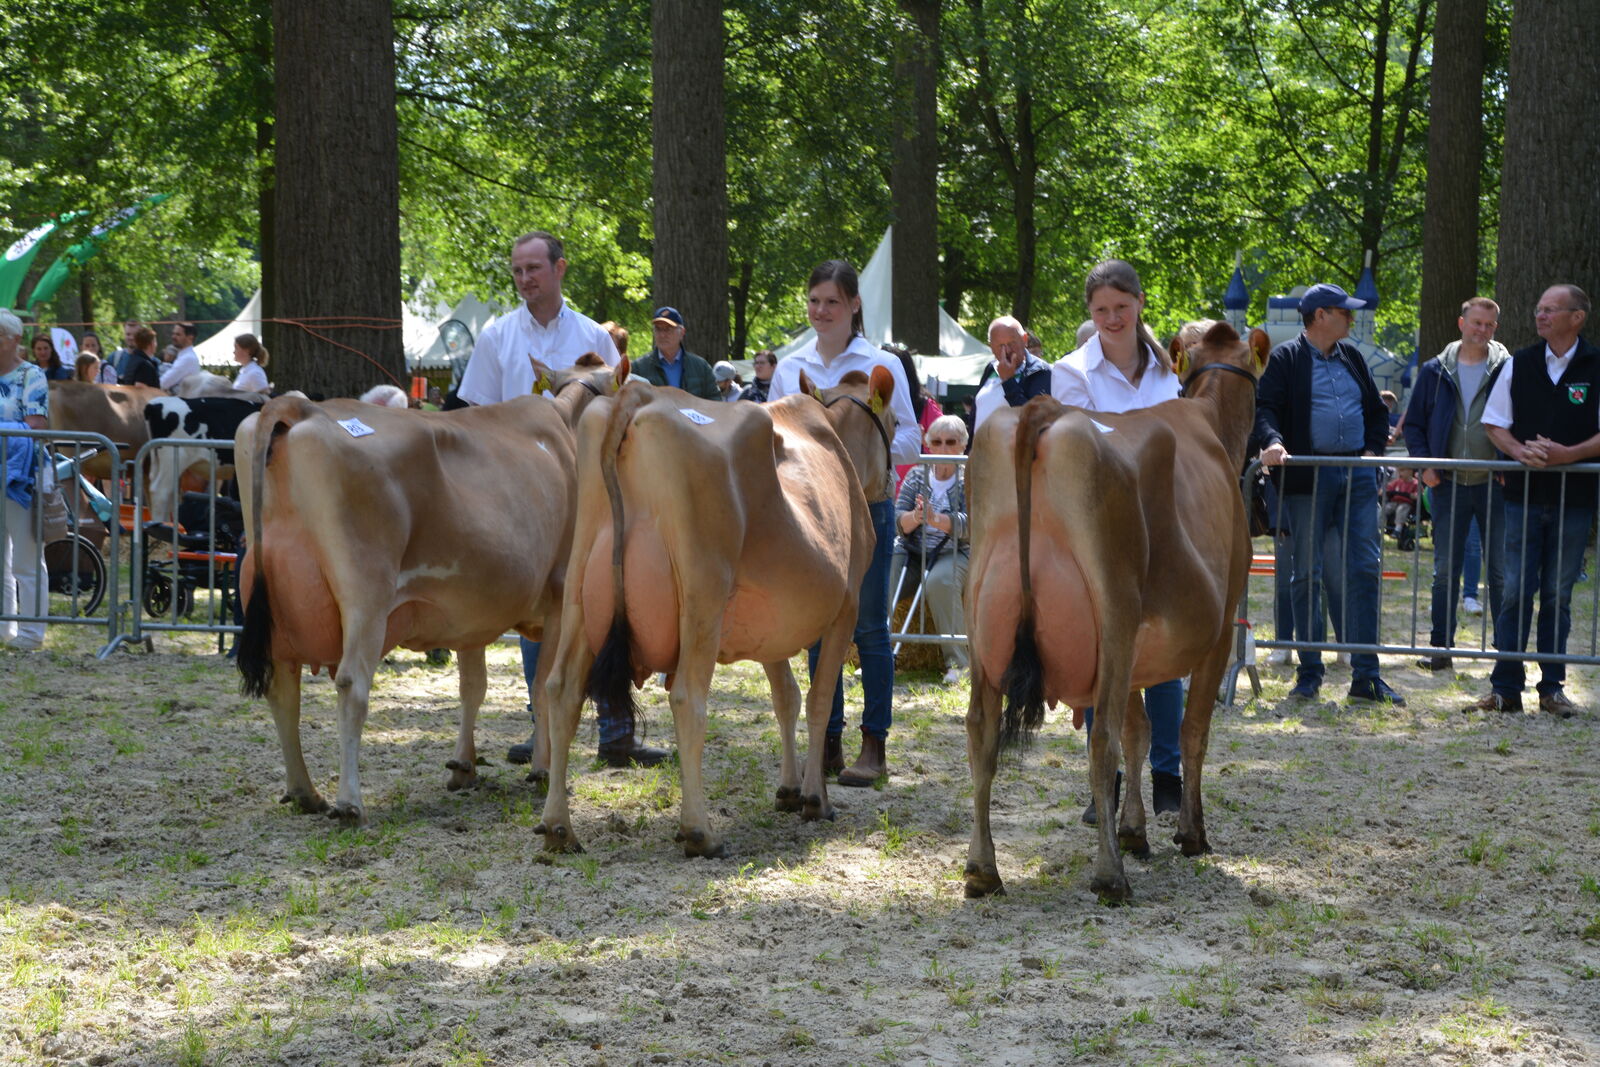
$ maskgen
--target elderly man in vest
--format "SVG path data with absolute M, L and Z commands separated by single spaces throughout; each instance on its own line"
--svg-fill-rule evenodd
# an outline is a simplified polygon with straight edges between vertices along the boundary
M 1535 471 L 1592 460 L 1600 454 L 1600 349 L 1579 336 L 1591 307 L 1589 297 L 1574 284 L 1556 284 L 1544 290 L 1536 309 L 1536 331 L 1543 341 L 1516 351 L 1495 381 L 1482 420 L 1490 439 L 1506 456 Z M 1495 647 L 1503 653 L 1525 651 L 1536 592 L 1540 599 L 1535 651 L 1542 654 L 1564 654 L 1570 628 L 1570 604 L 1596 508 L 1597 488 L 1595 476 L 1528 472 L 1507 474 L 1505 488 L 1505 589 L 1495 625 Z M 1520 659 L 1497 660 L 1490 677 L 1491 692 L 1467 710 L 1521 711 L 1526 666 Z M 1537 689 L 1540 710 L 1569 718 L 1577 708 L 1564 691 L 1565 663 L 1542 661 Z

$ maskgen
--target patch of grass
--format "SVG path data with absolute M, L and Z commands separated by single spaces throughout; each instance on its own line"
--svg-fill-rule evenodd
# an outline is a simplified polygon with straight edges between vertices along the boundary
M 1498 871 L 1503 867 L 1507 859 L 1508 853 L 1506 846 L 1496 842 L 1487 831 L 1478 834 L 1463 849 L 1462 854 L 1471 864 L 1483 866 L 1493 871 Z

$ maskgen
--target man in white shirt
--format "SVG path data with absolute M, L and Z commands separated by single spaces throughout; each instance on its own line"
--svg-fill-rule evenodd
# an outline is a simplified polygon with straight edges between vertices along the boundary
M 172 329 L 172 344 L 179 350 L 172 362 L 162 368 L 159 379 L 161 388 L 169 393 L 175 393 L 178 387 L 185 379 L 200 373 L 202 369 L 194 345 L 197 335 L 196 327 L 191 323 L 178 323 Z
M 479 335 L 456 395 L 468 405 L 492 404 L 533 393 L 535 377 L 529 356 L 556 370 L 571 368 L 584 354 L 593 353 L 614 367 L 620 359 L 609 333 L 593 320 L 566 305 L 561 289 L 567 265 L 561 240 L 549 233 L 537 230 L 516 239 L 511 252 L 511 273 L 523 305 L 493 320 Z M 613 766 L 657 763 L 667 758 L 667 751 L 638 744 L 631 725 L 603 706 L 599 708 L 599 759 Z M 540 643 L 522 639 L 521 646 L 531 714 L 533 689 L 536 680 Z M 511 748 L 507 758 L 511 763 L 531 763 L 535 739 Z

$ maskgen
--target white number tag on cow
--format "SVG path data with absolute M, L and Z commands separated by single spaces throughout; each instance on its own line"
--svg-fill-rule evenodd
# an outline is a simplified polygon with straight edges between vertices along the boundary
M 357 418 L 352 418 L 345 420 L 339 420 L 338 424 L 346 430 L 352 438 L 358 438 L 376 432 L 373 428 L 363 423 Z
M 1108 434 L 1114 432 L 1114 428 L 1091 418 L 1091 423 L 1102 433 Z
M 709 424 L 715 421 L 712 417 L 706 415 L 694 409 L 684 408 L 680 408 L 680 413 L 693 422 L 700 425 L 704 425 Z

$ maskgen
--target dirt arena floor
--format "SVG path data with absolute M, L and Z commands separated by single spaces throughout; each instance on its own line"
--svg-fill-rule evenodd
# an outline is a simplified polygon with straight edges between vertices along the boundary
M 759 669 L 726 667 L 716 675 L 705 762 L 712 812 L 732 847 L 726 860 L 687 860 L 673 842 L 679 793 L 676 768 L 612 770 L 593 764 L 594 721 L 585 719 L 572 791 L 582 855 L 547 857 L 533 832 L 543 799 L 502 754 L 527 731 L 514 646 L 492 649 L 490 697 L 478 733 L 484 786 L 464 795 L 444 790 L 456 722 L 455 672 L 397 652 L 380 674 L 361 759 L 370 826 L 354 831 L 279 805 L 285 778 L 265 705 L 239 697 L 234 670 L 201 637 L 158 638 L 156 650 L 93 660 L 94 635 L 53 627 L 45 653 L 0 653 L 0 1060 L 20 1064 L 1095 1064 L 1560 1065 L 1600 1062 L 1600 719 L 1464 714 L 1458 708 L 1483 691 L 1484 665 L 1435 677 L 1396 657 L 1384 675 L 1412 699 L 1406 709 L 1285 703 L 1289 673 L 1264 669 L 1265 695 L 1216 715 L 1204 787 L 1213 856 L 1185 860 L 1170 842 L 1172 816 L 1157 819 L 1150 861 L 1129 860 L 1132 905 L 1108 909 L 1089 893 L 1084 742 L 1061 713 L 996 783 L 995 830 L 1007 896 L 971 903 L 961 889 L 972 802 L 964 746 L 965 685 L 943 688 L 932 671 L 900 677 L 889 781 L 879 790 L 832 790 L 838 821 L 816 826 L 773 811 L 779 742 Z M 304 736 L 313 778 L 331 795 L 337 755 L 331 683 L 309 681 Z M 664 695 L 654 684 L 644 695 L 652 741 L 672 743 Z M 1577 671 L 1570 690 L 1580 702 L 1600 701 L 1594 673 Z M 1348 670 L 1333 667 L 1324 694 L 1341 695 Z

